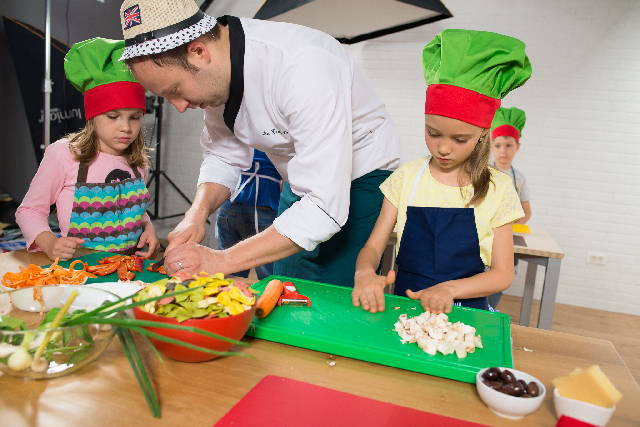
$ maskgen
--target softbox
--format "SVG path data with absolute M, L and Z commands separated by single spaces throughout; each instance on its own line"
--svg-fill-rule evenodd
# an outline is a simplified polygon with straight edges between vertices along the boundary
M 440 0 L 265 0 L 253 18 L 259 19 L 295 23 L 319 30 L 331 35 L 343 44 L 351 44 L 390 34 L 433 22 L 453 16 Z
M 38 163 L 42 160 L 44 152 L 43 148 L 44 134 L 44 99 L 43 86 L 45 66 L 45 36 L 43 32 L 32 26 L 16 20 L 3 16 L 7 36 L 22 98 Z M 70 48 L 65 44 L 51 37 L 51 58 L 50 62 L 51 70 L 52 90 L 50 102 L 50 143 L 54 142 L 66 134 L 80 130 L 85 124 L 83 95 L 72 86 L 66 79 L 64 71 L 64 57 Z

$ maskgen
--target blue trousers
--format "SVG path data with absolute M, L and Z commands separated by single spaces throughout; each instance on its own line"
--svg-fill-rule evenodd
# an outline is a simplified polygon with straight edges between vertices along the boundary
M 255 210 L 254 206 L 241 203 L 231 202 L 228 200 L 219 208 L 217 216 L 218 240 L 220 249 L 226 249 L 256 234 L 255 225 Z M 277 216 L 277 211 L 269 208 L 260 208 L 257 209 L 258 217 L 258 229 L 260 232 L 269 227 Z M 255 267 L 258 278 L 261 280 L 273 274 L 273 263 Z M 249 274 L 249 269 L 235 273 L 233 275 L 246 278 Z

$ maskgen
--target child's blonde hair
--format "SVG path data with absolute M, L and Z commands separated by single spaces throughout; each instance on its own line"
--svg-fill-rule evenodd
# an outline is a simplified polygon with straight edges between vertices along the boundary
M 466 176 L 468 176 L 473 186 L 474 191 L 473 195 L 467 204 L 467 207 L 471 205 L 480 204 L 487 195 L 492 182 L 491 175 L 489 168 L 489 162 L 491 151 L 491 140 L 489 136 L 489 129 L 485 129 L 484 134 L 480 139 L 476 145 L 470 156 L 466 159 L 462 165 L 462 170 L 464 173 L 459 175 L 461 180 Z M 466 196 L 463 192 L 464 183 L 460 182 L 460 187 L 463 198 Z
M 76 161 L 89 164 L 93 163 L 97 157 L 99 152 L 99 141 L 96 132 L 96 119 L 95 117 L 88 120 L 84 128 L 77 132 L 69 134 L 65 138 L 69 139 L 69 148 Z M 143 133 L 141 129 L 134 141 L 125 149 L 122 155 L 132 167 L 147 169 L 150 164 L 149 154 L 153 150 L 145 145 Z

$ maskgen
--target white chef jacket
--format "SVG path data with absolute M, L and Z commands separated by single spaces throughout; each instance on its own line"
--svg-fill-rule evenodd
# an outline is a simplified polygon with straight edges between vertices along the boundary
M 242 170 L 250 167 L 254 148 L 265 152 L 283 178 L 288 181 L 293 192 L 302 198 L 275 220 L 274 225 L 278 232 L 308 251 L 338 232 L 348 219 L 351 181 L 377 169 L 394 170 L 400 165 L 400 147 L 399 134 L 383 103 L 350 56 L 334 38 L 319 31 L 293 24 L 229 17 L 223 17 L 218 20 L 229 26 L 232 72 L 230 98 L 224 106 L 206 108 L 204 129 L 201 138 L 204 157 L 198 183 L 212 182 L 234 189 Z M 244 34 L 244 56 L 241 51 Z

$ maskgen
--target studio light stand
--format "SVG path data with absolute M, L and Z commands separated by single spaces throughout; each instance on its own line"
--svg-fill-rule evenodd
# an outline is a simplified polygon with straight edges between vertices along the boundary
M 182 213 L 164 216 L 159 216 L 160 188 L 160 177 L 164 178 L 180 195 L 190 206 L 192 202 L 167 175 L 161 168 L 161 151 L 162 147 L 161 138 L 161 131 L 164 97 L 147 96 L 146 101 L 146 108 L 147 112 L 155 112 L 156 143 L 155 150 L 155 163 L 153 169 L 150 170 L 150 177 L 147 183 L 147 189 L 155 180 L 153 207 L 153 212 L 148 211 L 149 217 L 153 220 L 159 219 L 159 220 L 177 217 L 185 214 Z

